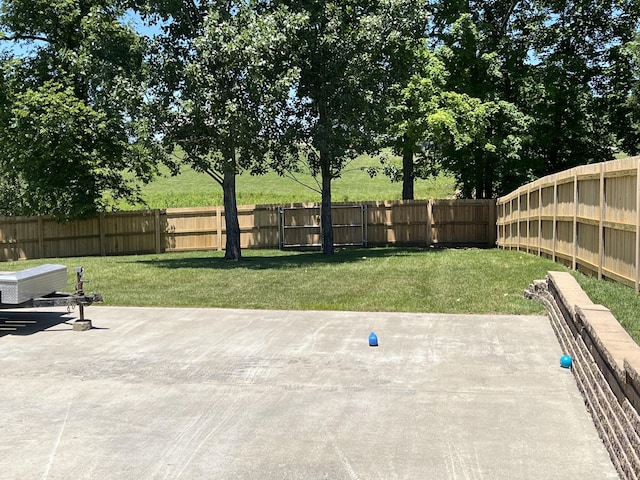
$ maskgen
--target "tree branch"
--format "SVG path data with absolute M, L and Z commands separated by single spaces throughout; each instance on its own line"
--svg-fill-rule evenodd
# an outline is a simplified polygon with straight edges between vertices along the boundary
M 293 173 L 293 172 L 286 170 L 283 174 L 283 176 L 292 180 L 300 185 L 313 191 L 319 194 L 321 194 L 321 190 L 313 187 L 303 182 L 296 177 Z M 316 179 L 316 184 L 318 184 L 317 180 Z
M 48 43 L 53 43 L 51 40 L 45 37 L 41 37 L 36 35 L 15 35 L 13 36 L 8 36 L 0 37 L 0 41 L 40 41 Z
M 204 172 L 205 173 L 211 177 L 211 178 L 222 186 L 223 184 L 223 177 L 217 172 L 211 169 L 205 169 Z
M 513 0 L 510 5 L 502 21 L 501 30 L 502 35 L 505 35 L 506 33 L 507 28 L 509 20 L 516 6 L 519 2 L 519 0 Z
M 188 11 L 186 12 L 187 20 L 194 32 L 198 30 L 198 28 L 202 25 L 204 18 L 199 9 L 195 1 L 191 0 L 191 1 L 187 2 L 186 8 Z

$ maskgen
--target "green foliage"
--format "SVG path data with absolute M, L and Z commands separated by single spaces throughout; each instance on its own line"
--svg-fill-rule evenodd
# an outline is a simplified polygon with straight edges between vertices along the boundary
M 121 21 L 125 6 L 117 2 L 89 1 L 85 2 L 4 0 L 0 12 L 0 27 L 5 30 L 3 41 L 32 47 L 20 51 L 21 58 L 3 60 L 5 84 L 10 84 L 0 125 L 0 166 L 3 176 L 0 186 L 4 194 L 0 209 L 3 214 L 51 214 L 61 219 L 89 215 L 108 208 L 110 199 L 137 200 L 137 187 L 130 178 L 147 183 L 154 175 L 156 163 L 162 156 L 144 112 L 145 83 L 143 63 L 144 43 L 135 32 Z
M 491 41 L 484 28 L 494 28 L 475 19 L 473 13 L 460 10 L 449 21 L 453 20 L 449 30 L 443 33 L 443 43 L 438 52 L 450 72 L 448 88 L 452 90 L 444 95 L 445 113 L 431 118 L 432 126 L 437 133 L 440 161 L 443 167 L 454 174 L 464 197 L 488 198 L 507 192 L 512 186 L 511 178 L 522 179 L 527 175 L 526 166 L 521 161 L 522 148 L 528 137 L 528 128 L 532 120 L 499 90 L 505 75 L 499 53 L 495 50 L 498 46 Z M 485 14 L 490 10 L 490 6 L 485 6 Z
M 527 172 L 522 170 L 523 166 L 520 155 L 523 143 L 527 137 L 527 130 L 532 120 L 511 103 L 503 101 L 492 101 L 486 102 L 468 95 L 449 92 L 443 96 L 444 109 L 430 116 L 428 120 L 437 140 L 441 165 L 447 170 L 453 173 L 465 199 L 473 196 L 490 198 L 497 192 L 507 192 L 511 187 L 512 178 L 523 178 Z
M 281 133 L 277 127 L 286 111 L 288 94 L 297 72 L 286 64 L 281 54 L 288 39 L 288 31 L 284 26 L 295 27 L 295 20 L 282 9 L 258 11 L 259 5 L 252 2 L 238 2 L 228 5 L 203 9 L 197 17 L 198 27 L 183 35 L 184 28 L 165 28 L 165 33 L 157 38 L 155 62 L 160 67 L 156 72 L 156 95 L 165 108 L 160 112 L 165 142 L 170 149 L 178 145 L 184 154 L 181 161 L 190 165 L 197 171 L 207 173 L 221 184 L 224 172 L 239 173 L 246 170 L 256 173 L 264 173 L 267 166 L 264 158 L 274 139 Z M 183 17 L 175 17 L 172 22 L 179 23 Z
M 392 165 L 383 163 L 382 171 L 394 181 L 403 181 L 402 199 L 413 199 L 415 179 L 428 177 L 435 174 L 435 169 L 430 157 L 431 151 L 424 145 L 432 145 L 435 139 L 433 130 L 429 124 L 429 117 L 437 115 L 442 107 L 442 96 L 447 74 L 443 63 L 423 45 L 415 45 L 405 55 L 393 57 L 392 64 L 395 68 L 391 73 L 391 85 L 387 92 L 387 126 L 382 143 L 392 148 L 393 152 L 403 158 L 402 166 L 399 170 Z M 372 177 L 378 170 L 371 170 Z M 419 159 L 416 165 L 415 158 L 416 153 Z
M 638 39 L 640 3 L 634 0 L 594 2 L 590 0 L 552 1 L 473 0 L 295 1 L 242 0 L 233 2 L 202 1 L 4 0 L 0 5 L 0 45 L 21 45 L 19 62 L 4 54 L 0 82 L 0 164 L 3 213 L 48 212 L 63 218 L 104 210 L 116 199 L 136 200 L 135 181 L 147 182 L 154 176 L 156 163 L 163 159 L 175 172 L 181 162 L 209 175 L 222 185 L 232 213 L 235 199 L 235 175 L 241 172 L 264 174 L 269 168 L 300 180 L 303 170 L 313 176 L 310 186 L 322 196 L 327 251 L 331 242 L 329 208 L 332 184 L 357 156 L 387 146 L 402 157 L 402 166 L 388 161 L 379 168 L 396 180 L 403 179 L 403 198 L 411 198 L 414 179 L 445 171 L 454 176 L 462 196 L 490 197 L 500 195 L 533 178 L 576 165 L 610 159 L 617 148 L 633 154 L 640 151 L 640 51 Z M 162 32 L 149 44 L 122 20 L 132 11 Z M 169 152 L 178 144 L 186 155 L 168 162 L 155 140 L 162 139 Z M 67 178 L 71 194 L 53 183 Z M 25 173 L 27 154 L 38 157 Z M 34 143 L 29 141 L 35 130 L 46 132 Z M 54 107 L 64 109 L 56 124 Z
M 149 16 L 156 15 L 169 23 L 155 40 L 152 62 L 156 67 L 153 93 L 156 100 L 156 123 L 170 152 L 178 145 L 183 154 L 177 163 L 186 163 L 198 172 L 205 173 L 220 184 L 223 190 L 227 230 L 226 239 L 226 254 L 229 259 L 240 259 L 240 232 L 236 209 L 236 175 L 244 171 L 263 174 L 267 169 L 266 155 L 277 158 L 286 150 L 286 142 L 276 141 L 286 133 L 279 127 L 288 117 L 288 98 L 292 83 L 297 76 L 297 70 L 288 63 L 286 48 L 290 31 L 295 29 L 299 20 L 284 7 L 271 3 L 249 0 L 225 3 L 177 4 L 173 2 L 150 6 Z
M 102 194 L 109 191 L 115 198 L 123 196 L 124 180 L 115 173 L 102 168 L 99 155 L 87 146 L 94 146 L 96 138 L 107 136 L 109 127 L 106 115 L 96 111 L 75 96 L 72 87 L 66 87 L 50 80 L 40 88 L 17 93 L 13 101 L 12 117 L 8 127 L 8 138 L 3 141 L 4 147 L 2 169 L 6 176 L 2 186 L 8 189 L 15 186 L 18 179 L 29 193 L 5 191 L 5 197 L 14 214 L 51 214 L 61 218 L 94 214 L 102 205 Z M 75 170 L 72 175 L 69 169 L 71 164 Z
M 626 146 L 633 143 L 633 129 L 628 128 L 630 113 L 628 100 L 634 68 L 621 50 L 638 31 L 639 5 L 632 0 L 597 2 L 578 0 L 567 2 L 514 2 L 510 0 L 466 1 L 436 2 L 433 21 L 435 36 L 432 43 L 439 48 L 450 75 L 447 88 L 480 100 L 500 105 L 501 114 L 492 118 L 487 140 L 502 155 L 499 161 L 494 153 L 478 144 L 472 151 L 458 151 L 472 165 L 463 167 L 459 162 L 450 165 L 459 180 L 468 175 L 470 182 L 462 187 L 464 195 L 488 196 L 505 193 L 530 179 L 577 165 L 612 158 L 612 148 L 619 139 Z
M 293 62 L 300 71 L 300 76 L 294 90 L 296 104 L 294 111 L 299 140 L 305 147 L 306 159 L 309 163 L 312 171 L 327 175 L 332 179 L 338 177 L 344 164 L 359 154 L 375 149 L 372 132 L 378 122 L 372 114 L 376 113 L 376 94 L 380 71 L 379 63 L 382 53 L 376 49 L 383 31 L 381 13 L 375 2 L 325 2 L 305 1 L 301 2 L 290 2 L 290 10 L 306 20 L 292 39 Z
M 614 62 L 610 67 L 609 71 L 615 80 L 613 90 L 609 95 L 611 102 L 609 114 L 615 126 L 619 142 L 618 146 L 623 151 L 631 155 L 637 155 L 640 151 L 640 32 L 634 39 L 621 46 L 615 53 Z
M 331 217 L 331 182 L 340 176 L 345 166 L 359 154 L 375 152 L 379 147 L 378 138 L 383 132 L 382 120 L 386 113 L 386 92 L 398 63 L 392 60 L 413 46 L 404 44 L 412 32 L 414 41 L 421 39 L 426 26 L 425 13 L 426 2 L 396 1 L 381 2 L 369 1 L 352 1 L 343 2 L 306 0 L 283 2 L 296 17 L 304 19 L 290 39 L 290 50 L 293 65 L 299 70 L 299 76 L 292 90 L 294 103 L 289 120 L 300 153 L 289 158 L 291 163 L 279 161 L 275 166 L 282 172 L 299 172 L 304 164 L 312 174 L 320 177 L 322 239 L 323 253 L 333 253 L 333 237 Z

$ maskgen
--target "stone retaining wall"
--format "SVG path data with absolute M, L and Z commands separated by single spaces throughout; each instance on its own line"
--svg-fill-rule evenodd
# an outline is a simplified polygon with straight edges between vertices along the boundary
M 565 272 L 549 272 L 546 279 L 534 282 L 525 293 L 526 297 L 538 300 L 546 306 L 553 327 L 564 352 L 573 358 L 572 370 L 599 433 L 621 478 L 625 480 L 640 480 L 640 381 L 640 349 L 607 308 L 593 303 L 570 274 Z

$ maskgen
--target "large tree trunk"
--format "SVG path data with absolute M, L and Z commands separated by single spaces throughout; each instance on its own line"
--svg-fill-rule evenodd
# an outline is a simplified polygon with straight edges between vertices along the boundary
M 332 255 L 334 251 L 333 231 L 331 205 L 332 203 L 331 196 L 331 174 L 330 161 L 325 155 L 324 159 L 321 151 L 321 159 L 320 157 L 322 176 L 322 188 L 321 219 L 322 253 L 326 255 Z
M 412 146 L 406 137 L 403 140 L 403 177 L 402 200 L 414 200 L 414 159 L 413 144 Z
M 330 138 L 331 126 L 327 115 L 328 105 L 326 99 L 322 99 L 318 103 L 319 124 L 320 128 L 318 147 L 319 159 L 321 170 L 322 183 L 321 196 L 321 235 L 322 253 L 326 255 L 332 255 L 334 252 L 334 245 L 332 217 L 332 196 L 331 191 L 332 171 L 331 167 L 332 163 L 332 158 L 327 148 L 327 142 Z
M 226 244 L 225 259 L 232 260 L 241 260 L 240 229 L 238 220 L 238 216 L 235 184 L 236 180 L 235 172 L 225 172 L 223 182 L 223 194 L 225 215 L 226 231 Z

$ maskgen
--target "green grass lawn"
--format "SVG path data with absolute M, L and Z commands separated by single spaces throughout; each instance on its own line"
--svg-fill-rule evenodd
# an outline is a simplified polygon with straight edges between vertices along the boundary
M 636 342 L 640 344 L 640 296 L 631 288 L 615 282 L 602 280 L 575 272 L 572 273 L 580 285 L 594 303 L 603 305 L 610 309 L 613 314 L 627 332 L 633 337 Z
M 194 207 L 222 205 L 222 191 L 220 186 L 211 178 L 205 174 L 196 172 L 185 166 L 178 176 L 170 176 L 167 170 L 163 170 L 164 175 L 143 188 L 143 197 L 150 208 Z M 332 182 L 332 197 L 335 202 L 348 201 L 401 200 L 402 185 L 380 174 L 372 179 L 363 169 L 367 167 L 379 165 L 379 160 L 365 155 L 358 158 L 346 167 L 343 175 Z M 271 172 L 261 176 L 241 175 L 237 177 L 237 199 L 239 205 L 295 203 L 300 202 L 320 202 L 320 194 L 288 178 L 281 177 Z M 456 193 L 454 177 L 443 174 L 427 180 L 415 180 L 415 199 L 441 199 L 454 198 Z M 316 188 L 315 180 L 308 175 L 300 175 L 299 180 Z M 130 205 L 120 204 L 119 208 L 129 210 L 142 209 L 142 205 Z
M 528 255 L 496 250 L 467 249 L 433 250 L 397 248 L 372 248 L 368 249 L 343 249 L 331 257 L 314 252 L 267 250 L 243 250 L 244 260 L 237 262 L 224 261 L 220 252 L 199 252 L 113 257 L 92 257 L 22 261 L 21 268 L 44 263 L 61 263 L 69 266 L 69 289 L 73 284 L 73 266 L 81 264 L 85 267 L 90 289 L 103 293 L 107 305 L 148 306 L 179 306 L 241 308 L 432 312 L 451 313 L 507 313 L 524 314 L 542 312 L 541 306 L 523 298 L 523 291 L 533 279 L 543 278 L 547 270 L 557 266 L 549 261 Z
M 476 314 L 540 314 L 544 312 L 541 305 L 523 297 L 523 292 L 533 280 L 543 279 L 550 270 L 569 271 L 566 267 L 536 256 L 515 251 L 482 249 L 356 248 L 339 250 L 334 256 L 325 256 L 317 252 L 266 250 L 243 250 L 244 260 L 237 262 L 225 261 L 221 252 L 195 252 L 113 257 L 92 257 L 21 261 L 17 264 L 6 264 L 5 269 L 20 269 L 45 263 L 60 263 L 69 266 L 69 289 L 73 290 L 74 280 L 73 266 L 85 266 L 89 290 L 103 293 L 106 305 L 172 307 L 211 307 L 232 308 L 424 312 Z M 601 281 L 572 272 L 592 300 L 608 307 L 636 341 L 640 343 L 640 298 L 632 289 L 617 283 Z
M 538 314 L 544 312 L 540 304 L 523 298 L 523 292 L 533 280 L 544 278 L 548 270 L 569 271 L 564 267 L 542 258 L 520 252 L 491 249 L 446 249 L 371 248 L 341 250 L 329 257 L 313 252 L 266 250 L 244 250 L 245 260 L 238 262 L 225 261 L 220 252 L 195 252 L 175 254 L 33 260 L 20 262 L 20 268 L 47 263 L 61 263 L 69 266 L 69 289 L 73 286 L 73 266 L 83 265 L 91 282 L 88 286 L 104 295 L 106 305 L 136 306 L 252 308 L 259 309 L 295 309 L 461 313 Z M 634 291 L 622 285 L 594 280 L 574 272 L 579 282 L 595 302 L 607 305 L 636 340 L 640 342 L 640 299 Z

